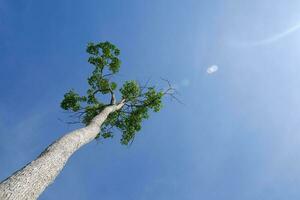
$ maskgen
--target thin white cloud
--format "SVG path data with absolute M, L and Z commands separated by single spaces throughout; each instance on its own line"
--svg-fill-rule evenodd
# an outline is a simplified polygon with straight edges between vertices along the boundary
M 213 65 L 209 67 L 208 67 L 206 71 L 208 75 L 209 74 L 212 74 L 218 71 L 218 66 L 217 65 Z
M 300 28 L 300 24 L 298 24 L 294 26 L 289 28 L 284 31 L 280 33 L 275 34 L 267 38 L 261 40 L 255 41 L 237 42 L 231 43 L 234 45 L 232 46 L 243 47 L 248 47 L 261 46 L 271 44 L 278 41 L 278 40 L 282 39 L 295 32 L 299 30 Z

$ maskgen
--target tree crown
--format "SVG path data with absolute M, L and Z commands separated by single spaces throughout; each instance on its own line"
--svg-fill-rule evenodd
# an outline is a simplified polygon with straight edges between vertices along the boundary
M 154 87 L 146 85 L 142 86 L 136 81 L 133 80 L 125 81 L 119 89 L 117 83 L 110 80 L 119 72 L 121 62 L 119 58 L 120 51 L 117 47 L 109 42 L 101 42 L 96 44 L 92 43 L 89 43 L 86 50 L 89 55 L 88 62 L 93 65 L 94 68 L 91 75 L 87 78 L 89 87 L 84 96 L 81 96 L 72 89 L 65 94 L 61 104 L 61 108 L 68 111 L 74 112 L 73 117 L 77 117 L 81 123 L 88 125 L 94 117 L 98 114 L 107 106 L 115 104 L 117 103 L 115 93 L 118 92 L 125 104 L 121 109 L 111 113 L 101 127 L 101 131 L 96 138 L 109 138 L 113 137 L 113 130 L 117 129 L 122 132 L 121 144 L 127 145 L 134 139 L 135 135 L 141 128 L 141 124 L 143 120 L 148 118 L 150 111 L 158 112 L 162 106 L 162 97 L 167 94 L 172 94 L 174 89 L 170 87 L 166 91 L 158 90 Z M 110 102 L 104 102 L 99 99 L 104 95 L 110 95 Z

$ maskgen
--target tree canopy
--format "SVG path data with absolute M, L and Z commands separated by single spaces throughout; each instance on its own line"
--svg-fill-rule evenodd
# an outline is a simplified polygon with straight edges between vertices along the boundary
M 124 82 L 120 88 L 112 79 L 119 71 L 121 64 L 119 57 L 120 55 L 120 51 L 113 43 L 107 42 L 93 43 L 89 43 L 86 50 L 89 55 L 88 62 L 93 65 L 94 68 L 91 75 L 87 79 L 89 87 L 86 92 L 86 95 L 81 96 L 73 89 L 65 93 L 64 97 L 61 103 L 61 108 L 69 111 L 74 112 L 74 116 L 78 118 L 81 123 L 88 125 L 94 117 L 98 114 L 107 106 L 116 104 L 116 95 L 121 97 L 119 98 L 126 102 L 121 109 L 111 113 L 103 124 L 99 133 L 96 138 L 104 138 L 104 139 L 113 137 L 114 130 L 119 130 L 122 135 L 120 143 L 127 146 L 134 139 L 135 135 L 141 128 L 141 124 L 143 120 L 148 118 L 151 111 L 158 112 L 162 107 L 162 97 L 167 94 L 173 94 L 174 89 L 170 87 L 164 91 L 156 89 L 156 88 L 147 84 L 141 86 L 136 80 L 129 80 Z M 110 95 L 110 102 L 106 102 L 102 100 L 104 95 Z

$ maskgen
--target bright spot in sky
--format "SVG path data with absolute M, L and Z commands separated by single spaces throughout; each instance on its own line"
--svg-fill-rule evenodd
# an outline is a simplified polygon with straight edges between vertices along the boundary
M 213 65 L 209 67 L 208 67 L 206 71 L 208 74 L 212 74 L 216 72 L 217 70 L 218 72 L 218 66 L 217 65 Z

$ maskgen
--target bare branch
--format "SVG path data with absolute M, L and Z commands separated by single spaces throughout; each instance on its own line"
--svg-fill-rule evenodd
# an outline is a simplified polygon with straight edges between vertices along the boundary
M 174 95 L 177 94 L 179 95 L 179 92 L 173 87 L 172 86 L 169 80 L 162 78 L 161 79 L 166 82 L 167 82 L 168 86 L 169 87 L 165 90 L 164 95 L 169 95 L 171 98 L 172 99 L 176 100 L 178 103 L 185 105 L 179 98 Z
M 116 104 L 116 100 L 114 92 L 110 89 L 111 97 L 110 105 L 111 104 L 112 105 Z
M 112 75 L 114 74 L 112 73 L 108 73 L 110 74 L 106 74 L 101 77 L 113 76 Z

